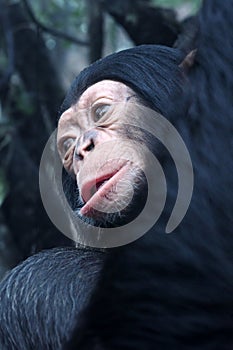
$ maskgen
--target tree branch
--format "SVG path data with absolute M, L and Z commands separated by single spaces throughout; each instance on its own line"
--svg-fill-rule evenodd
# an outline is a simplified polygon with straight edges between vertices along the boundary
M 22 0 L 23 3 L 28 14 L 30 18 L 40 29 L 49 33 L 53 35 L 62 39 L 70 41 L 78 45 L 84 46 L 88 46 L 89 44 L 89 42 L 84 40 L 78 39 L 74 37 L 73 36 L 60 31 L 56 30 L 45 25 L 38 20 L 32 10 L 27 0 Z
M 13 35 L 9 21 L 9 19 L 7 11 L 5 7 L 3 7 L 0 12 L 0 20 L 2 24 L 3 30 L 5 36 L 7 51 L 8 62 L 8 66 L 3 77 L 0 80 L 0 89 L 4 89 L 8 82 L 14 70 L 14 42 Z
M 177 38 L 178 34 L 180 33 L 181 27 L 176 17 L 176 14 L 173 10 L 161 8 L 152 5 L 150 1 L 134 0 L 132 7 L 132 0 L 99 0 L 101 3 L 105 11 L 109 13 L 126 31 L 136 45 L 147 44 L 160 44 L 170 46 L 172 46 Z
M 103 39 L 104 33 L 103 26 L 104 20 L 102 6 L 98 1 L 94 0 L 89 0 L 87 1 L 88 7 L 89 19 L 88 28 L 88 32 L 90 44 L 90 54 L 89 52 L 90 63 L 91 63 L 97 60 L 102 57 Z

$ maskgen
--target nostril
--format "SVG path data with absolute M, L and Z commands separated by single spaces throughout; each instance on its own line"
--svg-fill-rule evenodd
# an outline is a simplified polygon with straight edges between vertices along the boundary
M 79 161 L 84 159 L 85 153 L 91 151 L 95 146 L 93 140 L 91 139 L 86 146 L 80 147 L 80 145 L 77 145 L 75 151 L 75 159 Z
M 85 149 L 85 151 L 89 151 L 88 152 L 92 150 L 94 148 L 94 144 L 93 140 L 90 140 L 90 142 Z
M 84 158 L 82 154 L 80 153 L 75 152 L 75 159 L 78 160 L 83 160 L 83 158 Z

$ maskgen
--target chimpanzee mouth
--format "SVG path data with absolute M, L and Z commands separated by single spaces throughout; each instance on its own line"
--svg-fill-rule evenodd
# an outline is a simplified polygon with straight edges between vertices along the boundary
M 101 175 L 99 178 L 96 178 L 89 181 L 82 186 L 81 193 L 85 205 L 81 208 L 80 213 L 83 215 L 87 215 L 93 211 L 91 210 L 99 208 L 99 204 L 104 198 L 109 201 L 113 202 L 117 200 L 117 196 L 116 185 L 129 170 L 129 166 L 126 162 L 120 166 L 120 167 L 109 173 Z

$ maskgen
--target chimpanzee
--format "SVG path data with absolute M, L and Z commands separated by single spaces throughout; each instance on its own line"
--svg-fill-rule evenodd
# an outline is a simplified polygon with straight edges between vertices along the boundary
M 113 140 L 117 145 L 120 137 L 144 144 L 153 152 L 161 152 L 161 164 L 168 180 L 167 199 L 163 213 L 153 227 L 143 236 L 132 243 L 103 251 L 86 247 L 82 248 L 58 249 L 37 254 L 9 273 L 0 285 L 1 308 L 0 313 L 0 341 L 6 349 L 80 349 L 84 350 L 141 349 L 179 349 L 228 350 L 233 348 L 233 272 L 232 253 L 233 249 L 232 224 L 232 146 L 233 82 L 231 57 L 233 41 L 233 1 L 205 0 L 198 16 L 199 29 L 195 44 L 195 55 L 188 72 L 184 68 L 186 60 L 183 53 L 177 49 L 158 46 L 141 46 L 111 55 L 95 63 L 83 71 L 73 83 L 61 108 L 57 139 L 58 150 L 67 173 L 64 177 L 64 186 L 70 205 L 79 218 L 88 224 L 104 228 L 128 225 L 128 218 L 134 220 L 134 214 L 138 207 L 142 211 L 148 195 L 144 191 L 148 188 L 141 172 L 144 164 L 139 162 L 139 170 L 130 163 L 113 163 L 113 168 L 101 168 L 99 163 L 105 156 L 104 145 Z M 113 109 L 123 102 L 149 108 L 163 116 L 176 127 L 185 142 L 190 153 L 194 170 L 194 188 L 190 206 L 183 220 L 171 234 L 165 234 L 165 228 L 169 214 L 175 202 L 178 183 L 172 160 L 160 144 L 155 144 L 149 132 L 118 126 L 121 114 L 117 113 L 118 119 L 108 118 Z M 132 198 L 133 204 L 125 207 L 121 205 L 128 193 L 129 183 L 136 189 Z M 102 198 L 110 209 L 108 215 L 95 208 Z M 78 264 L 88 253 L 92 266 Z M 90 154 L 95 156 L 94 164 L 84 165 Z M 62 291 L 66 307 L 59 305 L 59 298 Z M 105 150 L 114 158 L 115 147 Z M 116 214 L 111 212 L 119 204 L 122 209 Z M 121 186 L 117 186 L 120 177 L 126 179 Z M 132 120 L 144 117 L 131 113 Z M 45 305 L 37 307 L 42 297 Z M 96 171 L 100 172 L 100 176 L 93 179 Z M 24 339 L 22 348 L 17 339 Z M 33 271 L 39 277 L 31 279 Z M 77 249 L 77 258 L 71 259 Z M 78 292 L 79 287 L 84 289 L 83 294 Z M 46 258 L 51 266 L 46 268 Z

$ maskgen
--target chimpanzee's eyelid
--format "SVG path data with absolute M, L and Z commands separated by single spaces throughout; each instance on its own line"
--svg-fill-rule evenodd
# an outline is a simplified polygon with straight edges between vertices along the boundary
M 92 111 L 96 110 L 98 107 L 107 105 L 110 106 L 115 103 L 112 99 L 104 98 L 100 98 L 102 99 L 99 99 L 95 101 L 91 104 L 89 109 Z
M 100 114 L 102 110 L 102 108 L 110 107 L 112 103 L 102 102 L 94 105 L 93 106 L 91 112 L 92 117 L 95 122 L 96 120 L 94 119 L 98 119 L 98 120 L 106 113 L 103 113 L 103 115 L 99 115 L 98 112 L 99 107 L 100 109 Z
M 72 136 L 68 137 L 64 137 L 60 139 L 58 143 L 58 147 L 62 152 L 62 153 L 66 154 L 66 153 L 75 141 L 76 137 L 71 137 Z M 65 148 L 65 143 L 68 141 L 70 140 L 70 146 L 69 144 L 66 150 Z
M 101 105 L 96 108 L 95 109 L 95 113 L 97 113 L 97 111 L 101 111 L 99 112 L 105 111 L 105 108 L 110 106 L 108 105 L 105 104 Z
M 98 103 L 94 104 L 91 108 L 93 112 L 94 110 L 94 112 L 99 108 L 107 106 L 109 106 L 112 104 L 105 102 L 100 102 L 102 103 Z
M 70 142 L 72 144 L 74 142 L 74 138 L 68 137 L 70 138 L 65 139 L 63 143 L 64 146 L 67 142 L 68 146 Z
M 91 109 L 97 106 L 102 105 L 110 105 L 114 103 L 114 100 L 112 98 L 102 97 L 100 98 L 99 98 L 95 100 L 91 103 L 90 108 Z

